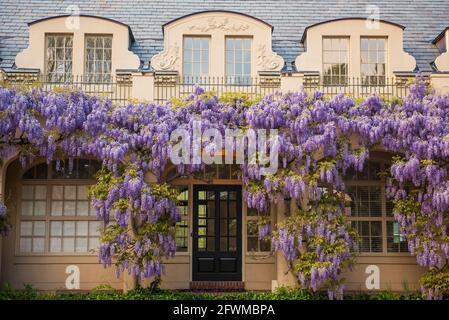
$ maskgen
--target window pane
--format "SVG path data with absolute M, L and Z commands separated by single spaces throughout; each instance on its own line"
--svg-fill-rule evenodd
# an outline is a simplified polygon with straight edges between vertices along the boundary
M 86 238 L 77 238 L 76 240 L 76 244 L 75 251 L 78 252 L 87 252 L 88 250 L 88 239 Z
M 37 253 L 41 253 L 44 252 L 45 246 L 44 238 L 33 238 L 33 252 Z
M 21 222 L 21 226 L 20 235 L 25 236 L 32 236 L 33 229 L 32 228 L 32 222 L 28 221 L 24 222 Z
M 46 71 L 50 79 L 60 81 L 71 75 L 72 69 L 72 53 L 73 39 L 72 35 L 46 35 Z
M 74 216 L 75 214 L 76 202 L 74 201 L 64 201 L 64 209 L 63 214 L 66 216 Z
M 65 186 L 64 189 L 64 199 L 73 200 L 77 199 L 76 198 L 76 186 Z
M 51 236 L 62 236 L 62 222 L 57 221 L 53 221 L 52 223 L 51 221 Z
M 46 201 L 36 201 L 34 204 L 34 215 L 37 216 L 45 216 L 46 212 Z
M 33 186 L 28 185 L 24 185 L 22 188 L 22 199 L 28 199 L 30 200 L 34 199 L 34 190 Z
M 22 201 L 21 204 L 21 215 L 26 216 L 32 216 L 33 214 L 33 202 L 31 201 Z
M 198 77 L 203 76 L 208 74 L 209 66 L 209 38 L 201 37 L 184 37 L 183 60 L 183 72 L 185 76 Z M 186 81 L 196 81 L 196 79 L 186 78 Z
M 87 200 L 88 196 L 87 194 L 87 190 L 88 186 L 82 185 L 81 186 L 77 186 L 77 199 L 82 200 Z
M 25 253 L 29 253 L 31 252 L 32 244 L 32 239 L 30 238 L 20 238 L 20 242 L 19 247 L 20 252 Z
M 74 236 L 75 234 L 75 222 L 71 221 L 65 221 L 63 225 L 63 232 L 64 236 Z
M 62 216 L 63 206 L 63 202 L 61 201 L 52 201 L 51 207 L 52 205 L 51 214 L 53 216 Z
M 251 39 L 245 38 L 227 38 L 226 41 L 225 57 L 226 59 L 226 75 L 232 83 L 237 83 L 242 84 L 249 83 L 247 78 L 251 76 Z
M 61 252 L 62 246 L 62 242 L 61 238 L 51 237 L 50 240 L 50 252 Z
M 77 222 L 76 223 L 76 236 L 87 236 L 88 234 L 88 222 L 86 221 L 79 221 Z
M 88 250 L 93 250 L 98 249 L 100 245 L 99 240 L 100 239 L 96 238 L 91 237 L 90 239 L 89 237 L 89 246 Z
M 101 82 L 108 81 L 110 78 L 112 59 L 112 36 L 86 36 L 85 53 L 86 62 L 85 65 L 85 72 L 88 79 L 91 79 L 96 82 Z
M 78 201 L 77 204 L 77 215 L 80 216 L 88 216 L 89 212 L 89 202 L 87 201 Z
M 323 37 L 323 74 L 326 75 L 324 79 L 324 84 L 329 85 L 345 85 L 347 81 L 349 53 L 348 49 L 349 47 L 349 39 L 347 38 Z
M 387 52 L 386 45 L 386 38 L 361 38 L 361 76 L 365 78 L 368 74 L 376 77 L 369 78 L 367 84 L 365 79 L 365 84 L 374 85 L 383 85 L 385 82 L 385 69 Z
M 52 189 L 52 199 L 58 200 L 62 200 L 63 198 L 63 186 L 53 186 Z
M 69 238 L 63 238 L 63 252 L 74 252 L 75 246 L 75 238 L 71 237 Z
M 45 222 L 43 221 L 36 221 L 34 222 L 33 231 L 33 235 L 36 236 L 44 236 L 45 234 Z
M 101 223 L 98 221 L 92 221 L 90 222 L 89 223 L 89 235 L 92 236 L 99 236 L 100 234 L 100 229 Z

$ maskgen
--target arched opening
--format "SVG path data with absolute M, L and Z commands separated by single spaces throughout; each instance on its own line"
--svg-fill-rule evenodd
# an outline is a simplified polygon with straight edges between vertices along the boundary
M 101 223 L 96 220 L 96 213 L 90 204 L 88 197 L 88 187 L 95 182 L 95 175 L 101 166 L 100 162 L 88 159 L 74 159 L 72 165 L 69 160 L 52 161 L 49 165 L 45 163 L 36 163 L 23 170 L 17 160 L 10 166 L 7 173 L 9 177 L 15 176 L 14 182 L 9 184 L 7 194 L 13 195 L 16 213 L 15 251 L 17 255 L 66 255 L 70 254 L 85 255 L 93 254 L 98 247 Z
M 348 171 L 345 177 L 346 192 L 349 203 L 347 209 L 352 226 L 357 230 L 360 238 L 359 247 L 359 252 L 365 254 L 399 253 L 408 252 L 407 242 L 404 236 L 401 236 L 398 223 L 395 220 L 393 214 L 393 202 L 386 197 L 386 181 L 384 172 L 389 169 L 389 162 L 385 160 L 375 159 L 367 161 L 362 172 L 352 170 Z

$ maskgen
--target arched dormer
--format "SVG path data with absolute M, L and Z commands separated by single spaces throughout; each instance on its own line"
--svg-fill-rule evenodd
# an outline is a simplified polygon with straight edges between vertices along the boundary
M 387 21 L 374 21 L 363 18 L 346 18 L 321 22 L 310 26 L 305 29 L 301 42 L 305 45 L 306 51 L 297 57 L 295 63 L 297 70 L 301 72 L 314 71 L 323 75 L 336 73 L 336 69 L 348 77 L 363 77 L 368 73 L 375 72 L 387 77 L 393 76 L 395 72 L 413 72 L 416 66 L 415 58 L 403 50 L 403 31 L 406 27 Z M 339 68 L 335 67 L 339 63 Z
M 114 75 L 117 69 L 138 69 L 140 64 L 140 58 L 128 49 L 134 40 L 133 35 L 129 26 L 116 20 L 101 17 L 84 15 L 78 16 L 63 15 L 38 20 L 29 23 L 29 46 L 17 55 L 15 61 L 17 67 L 27 69 L 39 69 L 42 74 L 57 73 L 64 73 L 73 75 L 102 74 L 108 73 Z M 101 66 L 89 63 L 88 59 L 103 62 Z
M 195 13 L 178 18 L 163 25 L 164 39 L 164 50 L 151 58 L 151 67 L 157 71 L 174 71 L 181 75 L 190 76 L 257 76 L 260 71 L 280 71 L 284 64 L 283 58 L 272 51 L 271 38 L 272 26 L 262 20 L 240 13 L 225 11 L 209 11 Z

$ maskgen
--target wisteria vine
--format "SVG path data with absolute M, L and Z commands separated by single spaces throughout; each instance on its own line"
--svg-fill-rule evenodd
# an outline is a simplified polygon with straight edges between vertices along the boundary
M 286 94 L 269 95 L 255 102 L 241 96 L 217 97 L 198 88 L 186 99 L 161 105 L 150 103 L 129 103 L 124 106 L 114 105 L 110 100 L 93 97 L 77 91 L 56 93 L 37 90 L 22 92 L 0 86 L 0 157 L 5 160 L 16 154 L 24 166 L 40 156 L 48 160 L 90 156 L 101 160 L 103 165 L 97 176 L 97 183 L 89 190 L 93 206 L 105 226 L 99 251 L 99 261 L 106 266 L 115 265 L 118 275 L 126 270 L 139 278 L 161 277 L 164 259 L 175 254 L 175 223 L 180 219 L 176 203 L 177 193 L 165 180 L 164 174 L 170 163 L 169 157 L 172 146 L 170 135 L 175 129 L 184 128 L 193 141 L 194 120 L 201 120 L 201 131 L 216 129 L 223 133 L 228 129 L 278 129 L 280 167 L 276 173 L 265 176 L 261 174 L 262 165 L 245 163 L 241 165 L 241 177 L 245 187 L 244 198 L 249 208 L 265 212 L 272 205 L 286 198 L 292 199 L 295 210 L 275 226 L 269 225 L 265 219 L 260 221 L 260 237 L 271 238 L 273 250 L 282 252 L 299 284 L 314 291 L 327 289 L 330 298 L 341 298 L 344 285 L 339 275 L 352 265 L 358 237 L 347 221 L 344 176 L 348 169 L 362 171 L 373 147 L 395 154 L 388 179 L 388 192 L 395 202 L 395 217 L 408 241 L 410 252 L 416 255 L 418 264 L 430 268 L 421 281 L 423 293 L 428 298 L 437 299 L 449 294 L 448 260 L 449 256 L 449 238 L 447 234 L 449 198 L 449 178 L 447 172 L 449 153 L 449 97 L 435 95 L 428 90 L 423 80 L 417 77 L 406 99 L 386 102 L 375 96 L 368 97 L 360 104 L 342 94 L 328 100 L 319 92 L 309 95 L 302 91 Z M 180 174 L 194 173 L 205 168 L 205 164 L 191 164 L 187 162 L 176 166 Z M 5 237 L 9 228 L 6 206 L 0 202 L 0 234 Z

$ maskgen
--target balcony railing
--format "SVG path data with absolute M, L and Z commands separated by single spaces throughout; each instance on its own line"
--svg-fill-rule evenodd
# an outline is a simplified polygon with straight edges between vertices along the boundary
M 409 92 L 409 82 L 408 78 L 392 77 L 377 77 L 374 79 L 358 78 L 352 77 L 354 78 L 323 79 L 322 77 L 317 76 L 315 77 L 306 77 L 304 81 L 304 87 L 307 92 L 312 93 L 315 91 L 320 91 L 327 97 L 332 97 L 341 93 L 356 98 L 363 98 L 375 94 L 386 100 L 390 100 L 396 98 L 404 98 Z
M 185 98 L 194 92 L 195 86 L 199 86 L 207 92 L 210 92 L 219 97 L 229 93 L 235 93 L 244 94 L 250 98 L 255 98 L 260 97 L 280 91 L 280 76 L 244 77 L 196 77 L 172 75 L 163 74 L 155 76 L 154 96 L 157 103 L 162 103 L 173 98 Z
M 45 91 L 56 91 L 77 90 L 85 92 L 87 94 L 110 99 L 113 103 L 124 104 L 131 98 L 132 82 L 131 77 L 126 75 L 102 77 L 70 76 L 58 77 L 45 75 L 25 74 L 15 74 L 8 77 L 4 82 L 7 85 L 20 89 L 24 89 L 39 88 Z

